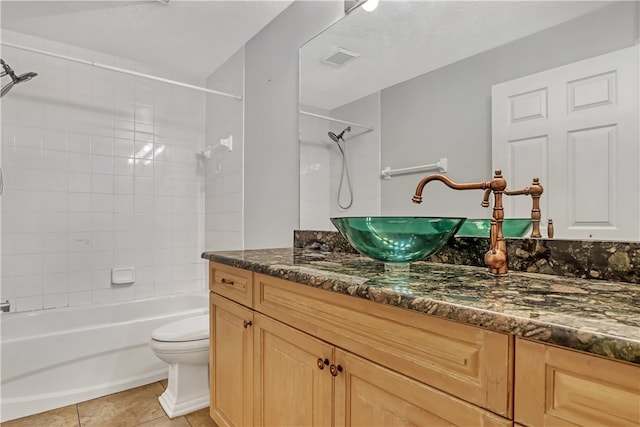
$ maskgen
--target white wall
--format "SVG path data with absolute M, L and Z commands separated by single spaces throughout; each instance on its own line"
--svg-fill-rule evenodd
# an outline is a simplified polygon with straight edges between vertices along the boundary
M 245 45 L 245 95 L 244 228 L 245 248 L 288 247 L 292 245 L 293 230 L 299 228 L 299 180 L 298 83 L 298 50 L 300 46 L 343 15 L 343 1 L 296 1 Z
M 199 256 L 204 247 L 204 169 L 195 154 L 204 144 L 204 97 L 201 93 L 15 49 L 3 47 L 2 56 L 18 73 L 34 71 L 40 74 L 29 82 L 18 85 L 2 99 L 2 165 L 6 190 L 2 196 L 2 272 L 0 296 L 11 301 L 12 309 L 19 311 L 104 302 L 205 288 L 206 263 Z M 3 30 L 3 40 L 148 73 L 161 74 L 162 70 L 153 70 L 139 63 Z M 110 280 L 110 268 L 135 266 L 137 279 L 133 285 L 113 286 Z
M 211 158 L 206 161 L 206 201 L 205 206 L 206 250 L 231 250 L 243 248 L 243 198 L 244 120 L 243 101 L 212 95 L 207 95 L 206 145 L 210 148 Z M 207 79 L 207 87 L 240 96 L 244 96 L 244 48 L 242 48 L 227 61 Z M 232 150 L 230 151 L 220 144 L 220 140 L 232 136 Z

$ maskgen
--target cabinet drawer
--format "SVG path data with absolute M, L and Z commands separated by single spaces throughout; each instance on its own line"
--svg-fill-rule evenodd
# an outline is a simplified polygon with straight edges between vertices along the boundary
M 248 307 L 252 307 L 253 297 L 252 272 L 238 268 L 214 262 L 210 262 L 209 289 L 216 293 Z
M 640 426 L 640 366 L 521 339 L 516 339 L 515 408 L 515 422 L 528 426 L 562 425 L 567 426 Z
M 356 354 L 467 401 L 509 418 L 512 414 L 512 395 L 513 339 L 508 335 L 496 333 L 406 310 L 306 286 L 260 274 L 254 274 L 255 309 L 261 312 Z

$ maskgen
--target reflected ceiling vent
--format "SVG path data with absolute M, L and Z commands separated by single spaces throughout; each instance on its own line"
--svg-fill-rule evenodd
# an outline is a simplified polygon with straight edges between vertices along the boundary
M 337 50 L 332 53 L 322 61 L 338 67 L 344 66 L 344 65 L 360 56 L 360 54 L 341 48 L 337 48 Z

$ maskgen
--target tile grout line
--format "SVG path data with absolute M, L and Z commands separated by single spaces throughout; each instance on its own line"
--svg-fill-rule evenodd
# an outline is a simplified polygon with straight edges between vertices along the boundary
M 79 414 L 79 404 L 75 404 L 76 413 L 78 421 L 78 427 L 82 427 Z

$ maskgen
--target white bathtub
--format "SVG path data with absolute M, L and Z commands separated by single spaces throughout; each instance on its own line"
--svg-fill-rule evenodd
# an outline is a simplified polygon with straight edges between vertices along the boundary
M 144 300 L 20 313 L 3 314 L 0 319 L 1 342 L 0 347 L 1 380 L 0 385 L 1 421 L 6 421 L 102 396 L 153 382 L 167 377 L 168 365 L 157 358 L 148 346 L 151 331 L 161 325 L 184 318 L 209 312 L 207 292 L 196 294 L 185 294 L 153 298 Z

